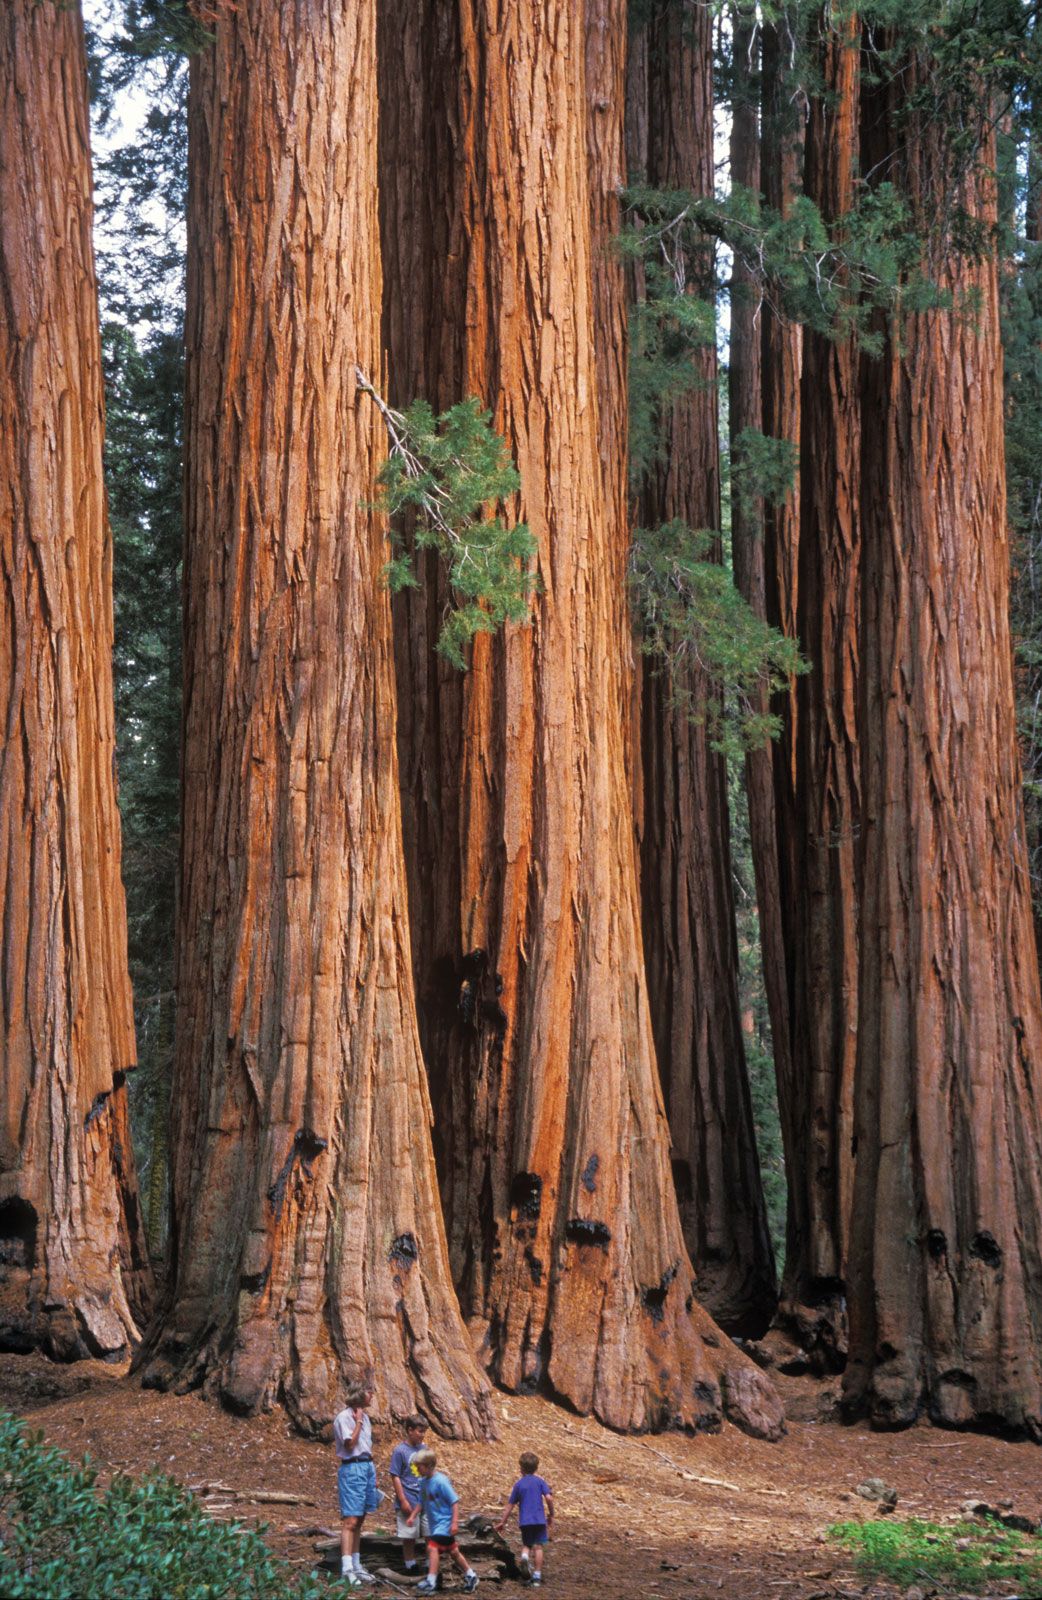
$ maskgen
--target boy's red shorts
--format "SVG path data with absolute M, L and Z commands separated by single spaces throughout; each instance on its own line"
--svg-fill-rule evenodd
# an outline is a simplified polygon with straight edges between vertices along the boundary
M 459 1547 L 455 1534 L 446 1535 L 429 1535 L 428 1540 L 428 1549 L 435 1549 L 444 1554 L 452 1554 L 458 1551 Z

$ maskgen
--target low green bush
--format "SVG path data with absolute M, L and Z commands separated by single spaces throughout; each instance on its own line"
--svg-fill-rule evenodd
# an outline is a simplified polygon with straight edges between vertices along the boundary
M 298 1573 L 273 1556 L 259 1533 L 239 1524 L 214 1521 L 191 1493 L 167 1477 L 154 1474 L 138 1479 L 118 1474 L 106 1487 L 99 1486 L 97 1469 L 86 1459 L 78 1465 L 30 1431 L 16 1417 L 0 1411 L 0 1593 L 8 1600 L 211 1600 L 318 1600 L 329 1593 L 327 1584 Z
M 944 1525 L 918 1519 L 837 1523 L 828 1529 L 829 1537 L 853 1554 L 859 1575 L 871 1579 L 886 1579 L 903 1587 L 929 1582 L 963 1593 L 981 1593 L 991 1582 L 1006 1581 L 1016 1586 L 1018 1600 L 1038 1600 L 1042 1595 L 1042 1539 L 1008 1529 L 995 1520 L 966 1522 Z

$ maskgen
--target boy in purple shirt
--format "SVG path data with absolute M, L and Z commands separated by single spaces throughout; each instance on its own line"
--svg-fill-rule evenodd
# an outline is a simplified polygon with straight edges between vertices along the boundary
M 542 1576 L 543 1546 L 547 1543 L 554 1516 L 554 1507 L 551 1487 L 543 1478 L 537 1475 L 538 1457 L 530 1452 L 521 1455 L 519 1462 L 522 1475 L 515 1483 L 509 1495 L 502 1519 L 496 1526 L 500 1531 L 504 1530 L 515 1505 L 518 1509 L 522 1545 L 521 1564 L 531 1567 L 531 1583 L 540 1585 Z

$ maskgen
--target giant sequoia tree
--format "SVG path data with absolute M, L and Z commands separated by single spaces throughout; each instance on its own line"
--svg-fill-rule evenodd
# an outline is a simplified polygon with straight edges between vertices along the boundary
M 859 817 L 857 700 L 859 543 L 859 438 L 858 355 L 853 336 L 842 328 L 830 331 L 804 330 L 800 403 L 800 521 L 794 602 L 797 636 L 812 669 L 797 684 L 794 713 L 795 776 L 789 840 L 780 839 L 779 856 L 789 862 L 790 888 L 783 898 L 789 1035 L 779 1044 L 788 1073 L 779 1077 L 788 1179 L 787 1247 L 781 1311 L 783 1323 L 828 1364 L 841 1364 L 846 1350 L 844 1261 L 853 1179 L 851 1132 L 857 1019 L 858 901 L 856 861 Z M 838 241 L 852 203 L 856 175 L 859 78 L 858 23 L 821 12 L 813 40 L 819 89 L 811 100 L 805 143 L 803 187 Z
M 862 469 L 863 591 L 862 705 L 863 875 L 856 1113 L 857 1166 L 850 1255 L 850 1357 L 845 1380 L 846 1402 L 889 1427 L 910 1423 L 922 1408 L 943 1424 L 1004 1424 L 1042 1435 L 1042 1127 L 1039 1110 L 1042 1020 L 1020 796 L 1007 605 L 1008 570 L 997 267 L 992 250 L 956 252 L 936 213 L 989 228 L 994 222 L 993 141 L 986 133 L 976 168 L 953 178 L 948 130 L 967 120 L 965 107 L 923 94 L 935 63 L 910 54 L 897 77 L 867 98 L 865 168 L 900 180 L 927 241 L 926 266 L 957 303 L 894 321 L 881 360 L 865 365 Z
M 372 505 L 380 420 L 357 375 L 379 373 L 380 281 L 376 185 L 375 10 L 366 0 L 309 0 L 292 7 L 262 0 L 217 11 L 212 40 L 193 61 L 190 103 L 184 793 L 172 1170 L 172 1259 L 169 1292 L 148 1351 L 147 1380 L 181 1386 L 202 1382 L 248 1413 L 281 1398 L 301 1427 L 318 1428 L 334 1414 L 345 1377 L 374 1376 L 379 1410 L 400 1415 L 421 1402 L 442 1432 L 471 1437 L 488 1427 L 485 1384 L 474 1364 L 451 1284 L 430 1141 L 429 1104 L 416 1027 L 400 835 L 389 605 L 381 580 L 386 544 Z
M 419 993 L 440 984 L 459 1005 L 443 1032 L 444 1054 L 430 1062 L 435 1105 L 445 1107 L 441 1173 L 456 1280 L 495 1377 L 511 1389 L 541 1386 L 618 1427 L 716 1423 L 723 1410 L 762 1434 L 778 1432 L 781 1410 L 759 1373 L 724 1340 L 698 1305 L 671 1185 L 668 1132 L 658 1085 L 644 980 L 635 859 L 623 737 L 621 533 L 601 462 L 594 302 L 583 3 L 552 0 L 528 9 L 432 0 L 411 46 L 390 7 L 387 34 L 447 72 L 388 76 L 397 96 L 418 97 L 384 121 L 387 184 L 431 183 L 444 210 L 445 275 L 399 323 L 402 337 L 427 343 L 429 372 L 441 371 L 440 401 L 473 393 L 488 402 L 518 464 L 522 488 L 516 508 L 537 539 L 540 590 L 532 626 L 477 639 L 452 726 L 446 697 L 435 712 L 458 765 L 450 799 L 454 859 L 412 871 L 414 890 L 450 905 L 449 915 L 424 913 L 451 943 L 424 951 Z M 446 111 L 453 151 L 446 178 L 426 165 L 429 147 L 444 136 L 427 130 Z M 454 318 L 455 336 L 419 320 L 424 302 Z M 622 117 L 621 84 L 598 114 Z M 385 227 L 385 250 L 416 250 Z M 429 770 L 413 793 L 433 792 L 438 768 Z M 410 358 L 391 340 L 390 367 Z M 407 283 L 406 270 L 392 266 L 389 281 Z
M 137 1332 L 150 1282 L 138 1213 L 124 1079 L 135 1058 L 114 774 L 111 550 L 102 477 L 103 399 L 92 229 L 92 201 L 84 40 L 79 8 L 51 0 L 12 0 L 0 12 L 0 438 L 0 715 L 5 733 L 0 749 L 0 1044 L 4 1111 L 0 1144 L 0 1347 L 45 1349 L 58 1359 L 125 1354 Z
M 702 667 L 692 663 L 679 667 L 681 682 L 651 664 L 639 674 L 636 706 L 641 756 L 635 783 L 646 973 L 654 1038 L 670 1122 L 673 1170 L 685 1239 L 697 1271 L 700 1296 L 717 1319 L 732 1332 L 761 1333 L 774 1309 L 775 1279 L 754 1135 L 741 1024 L 725 759 L 713 746 L 706 709 L 720 694 Z M 712 16 L 700 3 L 653 5 L 631 37 L 626 136 L 630 173 L 657 187 L 710 196 L 714 193 Z M 720 560 L 720 479 L 716 350 L 709 344 L 691 354 L 692 383 L 659 407 L 659 438 L 643 478 L 635 515 L 646 528 L 678 520 L 694 531 L 712 531 L 714 559 Z M 684 260 L 686 294 L 710 299 L 714 293 L 712 248 L 703 243 Z M 748 299 L 741 307 L 751 320 L 756 306 Z

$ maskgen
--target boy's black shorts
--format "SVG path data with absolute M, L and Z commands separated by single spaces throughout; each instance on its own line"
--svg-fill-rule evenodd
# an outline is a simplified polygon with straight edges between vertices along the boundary
M 431 1534 L 428 1538 L 428 1547 L 434 1547 L 444 1554 L 452 1554 L 459 1548 L 455 1534 Z
M 520 1531 L 523 1545 L 527 1548 L 537 1545 L 542 1545 L 548 1542 L 547 1526 L 544 1522 L 540 1524 L 521 1524 Z

